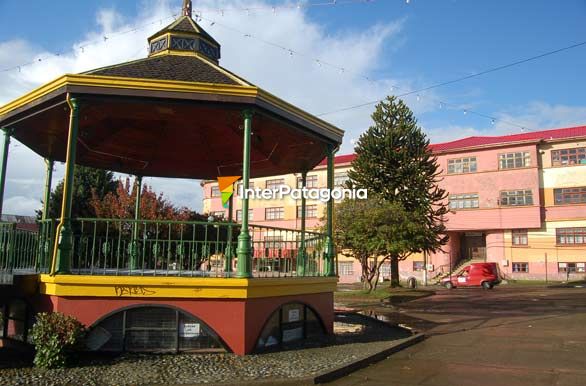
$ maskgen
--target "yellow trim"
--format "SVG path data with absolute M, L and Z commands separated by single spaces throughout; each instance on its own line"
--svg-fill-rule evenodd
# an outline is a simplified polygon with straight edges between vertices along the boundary
M 65 220 L 65 210 L 68 192 L 69 192 L 68 179 L 64 177 L 64 183 L 62 193 L 61 215 L 59 223 L 57 226 L 55 235 L 57 235 L 54 241 L 51 264 L 50 275 L 55 275 L 56 264 L 58 252 L 61 233 Z M 67 149 L 65 168 L 66 172 L 69 170 L 70 163 L 75 161 L 71 159 L 70 150 L 71 152 L 72 134 L 72 126 L 74 123 L 74 107 L 72 103 L 70 94 L 68 92 L 66 99 L 70 112 L 70 116 L 68 132 Z
M 244 299 L 332 292 L 336 289 L 337 277 L 279 278 L 239 279 L 176 277 L 113 276 L 69 275 L 57 275 L 53 276 L 42 274 L 40 278 L 40 293 L 48 295 L 82 297 L 118 297 L 127 298 L 131 297 L 148 298 L 221 298 Z
M 105 87 L 125 89 L 136 89 L 200 93 L 256 97 L 258 90 L 256 87 L 180 81 L 160 80 L 93 75 L 81 75 L 67 74 L 32 91 L 1 107 L 0 108 L 0 117 L 5 114 L 13 110 L 23 106 L 60 88 L 69 85 L 84 86 Z
M 198 55 L 197 53 L 193 51 L 178 50 L 168 49 L 164 49 L 166 50 L 162 50 L 150 55 L 149 58 L 150 58 L 167 55 L 184 56 L 196 57 Z
M 121 89 L 134 89 L 193 93 L 225 95 L 234 96 L 255 97 L 292 114 L 338 136 L 343 136 L 344 132 L 340 129 L 255 86 L 230 85 L 181 81 L 160 80 L 81 74 L 67 74 L 30 92 L 0 108 L 0 118 L 11 111 L 24 106 L 62 87 L 70 85 L 77 86 L 103 87 Z
M 268 103 L 278 107 L 288 112 L 301 118 L 311 122 L 316 125 L 338 135 L 343 135 L 344 131 L 330 124 L 323 120 L 308 113 L 285 101 L 277 97 L 262 89 L 258 89 L 258 98 Z
M 217 61 L 212 60 L 206 56 L 198 53 L 196 53 L 196 57 L 215 69 L 220 72 L 237 82 L 244 86 L 256 87 L 255 86 L 220 66 Z

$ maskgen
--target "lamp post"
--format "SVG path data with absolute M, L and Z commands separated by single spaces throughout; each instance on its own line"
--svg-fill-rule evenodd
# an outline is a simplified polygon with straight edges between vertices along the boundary
M 242 198 L 242 218 L 241 231 L 238 237 L 237 258 L 238 256 L 237 267 L 237 277 L 242 278 L 247 278 L 252 277 L 252 258 L 251 237 L 248 230 L 249 218 L 249 201 L 248 197 L 245 193 Z M 245 110 L 243 114 L 244 118 L 243 149 L 243 165 L 242 169 L 243 191 L 249 190 L 250 167 L 251 138 L 252 122 L 252 118 L 253 114 L 251 110 Z

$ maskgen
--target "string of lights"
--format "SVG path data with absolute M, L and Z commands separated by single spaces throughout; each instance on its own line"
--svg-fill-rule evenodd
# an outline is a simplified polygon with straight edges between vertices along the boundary
M 253 12 L 271 12 L 275 15 L 279 10 L 292 9 L 306 9 L 316 7 L 339 6 L 345 5 L 374 3 L 377 0 L 330 0 L 332 1 L 318 2 L 298 2 L 279 5 L 246 7 L 212 8 L 198 8 L 194 10 L 196 15 L 200 17 L 203 13 L 218 14 L 223 16 L 227 13 L 236 12 L 244 12 L 249 15 Z M 410 0 L 406 0 L 407 5 Z
M 427 86 L 419 89 L 406 91 L 397 97 L 403 97 L 416 94 L 418 101 L 421 97 L 420 93 L 430 90 L 488 74 L 509 68 L 532 61 L 537 60 L 542 58 L 586 45 L 586 40 L 578 43 L 567 46 L 527 58 L 491 68 L 465 76 Z M 529 130 L 525 125 L 521 125 L 508 121 L 480 112 L 468 109 L 463 109 L 463 114 L 473 114 L 485 118 L 490 119 L 492 124 L 498 121 L 521 128 L 523 130 Z M 375 100 L 335 110 L 320 114 L 317 116 L 323 116 L 340 112 L 356 109 L 375 104 L 382 100 Z M 440 104 L 440 108 L 444 106 L 459 108 L 458 106 L 440 100 L 436 98 Z
M 533 131 L 525 125 L 499 118 L 494 115 L 462 107 L 455 104 L 446 102 L 432 95 L 422 95 L 427 91 L 509 68 L 585 45 L 586 41 L 584 41 L 534 56 L 491 68 L 465 76 L 434 84 L 414 90 L 410 90 L 394 85 L 389 89 L 392 94 L 396 89 L 403 92 L 396 97 L 405 97 L 415 94 L 418 101 L 423 97 L 430 98 L 438 103 L 440 109 L 445 107 L 455 110 L 459 110 L 465 114 L 470 114 L 487 119 L 493 124 L 499 122 L 519 128 L 523 131 Z M 195 20 L 201 23 L 204 19 L 212 26 L 216 25 L 247 38 L 251 38 L 283 51 L 291 57 L 296 56 L 303 57 L 314 62 L 318 67 L 328 67 L 337 71 L 341 74 L 347 73 L 352 74 L 365 80 L 374 83 L 380 82 L 368 76 L 338 64 L 327 61 L 277 43 L 269 41 L 260 37 L 227 25 L 210 18 L 202 16 L 204 10 L 198 10 L 195 15 Z M 274 12 L 279 9 L 304 8 L 323 6 L 331 6 L 362 3 L 373 3 L 375 0 L 350 0 L 338 1 L 334 0 L 329 2 L 285 4 L 280 6 L 241 8 L 213 9 L 207 9 L 206 12 L 216 12 L 223 16 L 226 11 L 243 11 L 250 12 L 270 9 Z M 100 39 L 86 43 L 76 48 L 80 53 L 84 53 L 85 48 L 95 44 L 103 44 L 113 38 L 130 33 L 136 32 L 157 23 L 162 24 L 167 20 L 177 18 L 177 13 L 164 18 L 155 20 L 141 25 L 104 36 Z M 380 102 L 380 99 L 317 114 L 319 116 L 325 116 L 369 106 Z M 15 70 L 21 71 L 22 67 L 41 62 L 51 57 L 46 57 L 40 57 L 33 61 L 1 70 L 0 72 Z M 50 56 L 58 57 L 64 53 L 55 53 Z
M 173 20 L 177 17 L 177 13 L 166 17 L 158 19 L 130 28 L 108 34 L 104 34 L 101 38 L 89 41 L 82 45 L 75 47 L 79 54 L 83 54 L 87 48 L 95 45 L 107 43 L 112 39 L 131 33 L 135 33 L 156 24 L 164 25 L 163 23 Z M 0 73 L 4 72 L 15 71 L 21 72 L 23 68 L 57 57 L 67 54 L 64 50 L 63 52 L 58 52 L 38 57 L 33 60 L 6 68 L 0 69 Z
M 377 84 L 377 80 L 373 79 L 369 76 L 338 64 L 327 61 L 285 46 L 281 44 L 269 41 L 260 37 L 210 18 L 199 15 L 195 18 L 200 22 L 204 21 L 209 22 L 209 26 L 218 26 L 247 38 L 254 39 L 267 45 L 282 50 L 291 57 L 296 56 L 303 57 L 315 63 L 320 67 L 328 67 L 338 71 L 341 74 L 347 73 L 352 74 L 365 80 Z M 393 93 L 396 89 L 403 92 L 396 97 L 404 97 L 416 94 L 418 102 L 422 97 L 423 93 L 430 90 L 499 71 L 579 47 L 586 45 L 586 41 L 581 42 L 560 48 L 527 58 L 515 61 L 465 76 L 427 86 L 414 90 L 409 90 L 395 85 L 391 86 L 390 92 Z M 463 109 L 458 105 L 441 100 L 437 97 L 431 96 L 439 105 L 440 108 L 449 108 L 462 111 L 464 115 L 470 114 L 490 120 L 491 124 L 499 122 L 516 127 L 524 131 L 534 131 L 533 129 L 529 129 L 527 125 L 514 122 L 490 114 L 467 108 Z M 380 102 L 380 99 L 317 114 L 317 116 L 325 116 L 369 106 Z
M 254 11 L 259 11 L 270 10 L 274 13 L 281 9 L 306 9 L 314 7 L 335 6 L 355 4 L 368 4 L 373 3 L 377 0 L 333 0 L 326 2 L 307 3 L 301 2 L 293 4 L 287 4 L 263 7 L 236 8 L 232 7 L 226 8 L 211 8 L 195 10 L 194 15 L 196 21 L 202 21 L 202 12 L 211 13 L 217 13 L 222 16 L 227 12 L 245 12 L 249 14 Z M 165 22 L 175 20 L 178 16 L 177 12 L 167 17 L 150 21 L 132 28 L 104 35 L 98 39 L 89 41 L 82 45 L 75 47 L 80 53 L 84 53 L 85 49 L 93 45 L 102 44 L 113 38 L 130 33 L 134 33 L 158 23 L 161 25 Z M 38 57 L 34 60 L 9 67 L 0 69 L 0 72 L 16 71 L 21 72 L 23 68 L 37 63 L 42 62 L 54 57 L 59 57 L 67 53 L 65 51 L 51 54 L 42 57 Z

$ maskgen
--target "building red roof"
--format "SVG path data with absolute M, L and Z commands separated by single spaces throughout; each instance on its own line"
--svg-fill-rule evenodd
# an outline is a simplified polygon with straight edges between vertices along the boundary
M 440 143 L 431 145 L 433 152 L 441 152 L 461 149 L 480 146 L 493 145 L 498 145 L 528 141 L 553 140 L 586 136 L 586 126 L 574 127 L 548 130 L 501 136 L 473 136 L 449 142 Z
M 567 128 L 555 129 L 500 136 L 472 136 L 448 142 L 429 145 L 433 152 L 444 152 L 481 146 L 502 145 L 509 143 L 515 143 L 527 141 L 533 141 L 566 139 L 580 137 L 586 137 L 586 126 L 579 126 Z M 355 154 L 338 155 L 334 159 L 335 164 L 351 163 L 356 158 Z M 327 165 L 327 159 L 325 159 L 318 165 L 323 166 Z

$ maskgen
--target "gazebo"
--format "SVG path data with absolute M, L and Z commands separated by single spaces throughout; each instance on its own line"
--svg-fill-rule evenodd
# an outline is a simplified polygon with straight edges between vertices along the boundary
M 47 160 L 47 176 L 43 215 L 38 233 L 24 233 L 8 223 L 0 224 L 0 268 L 6 285 L 21 286 L 30 312 L 57 311 L 74 316 L 91 328 L 90 348 L 98 350 L 180 350 L 220 348 L 242 354 L 333 330 L 333 293 L 336 282 L 332 236 L 332 201 L 328 202 L 326 234 L 305 231 L 305 218 L 299 231 L 250 225 L 248 221 L 248 198 L 242 198 L 242 222 L 227 221 L 193 222 L 148 221 L 140 218 L 140 180 L 147 176 L 174 178 L 213 179 L 224 176 L 242 176 L 242 187 L 248 188 L 250 178 L 292 173 L 306 173 L 327 157 L 328 163 L 328 187 L 333 189 L 333 156 L 342 140 L 343 131 L 265 91 L 220 66 L 220 44 L 192 19 L 191 1 L 184 0 L 182 16 L 148 39 L 150 50 L 147 58 L 75 74 L 63 75 L 0 108 L 0 126 L 4 131 L 4 150 L 0 172 L 0 209 L 4 191 L 10 138 L 16 139 Z M 134 219 L 79 219 L 71 216 L 75 164 L 135 175 L 139 185 Z M 47 218 L 53 162 L 66 163 L 61 216 L 57 219 Z M 253 250 L 266 250 L 265 259 L 273 259 L 275 270 L 254 263 Z M 286 235 L 278 246 L 269 244 L 271 234 Z M 29 280 L 14 280 L 18 275 L 28 275 Z M 11 333 L 5 326 L 4 339 Z

